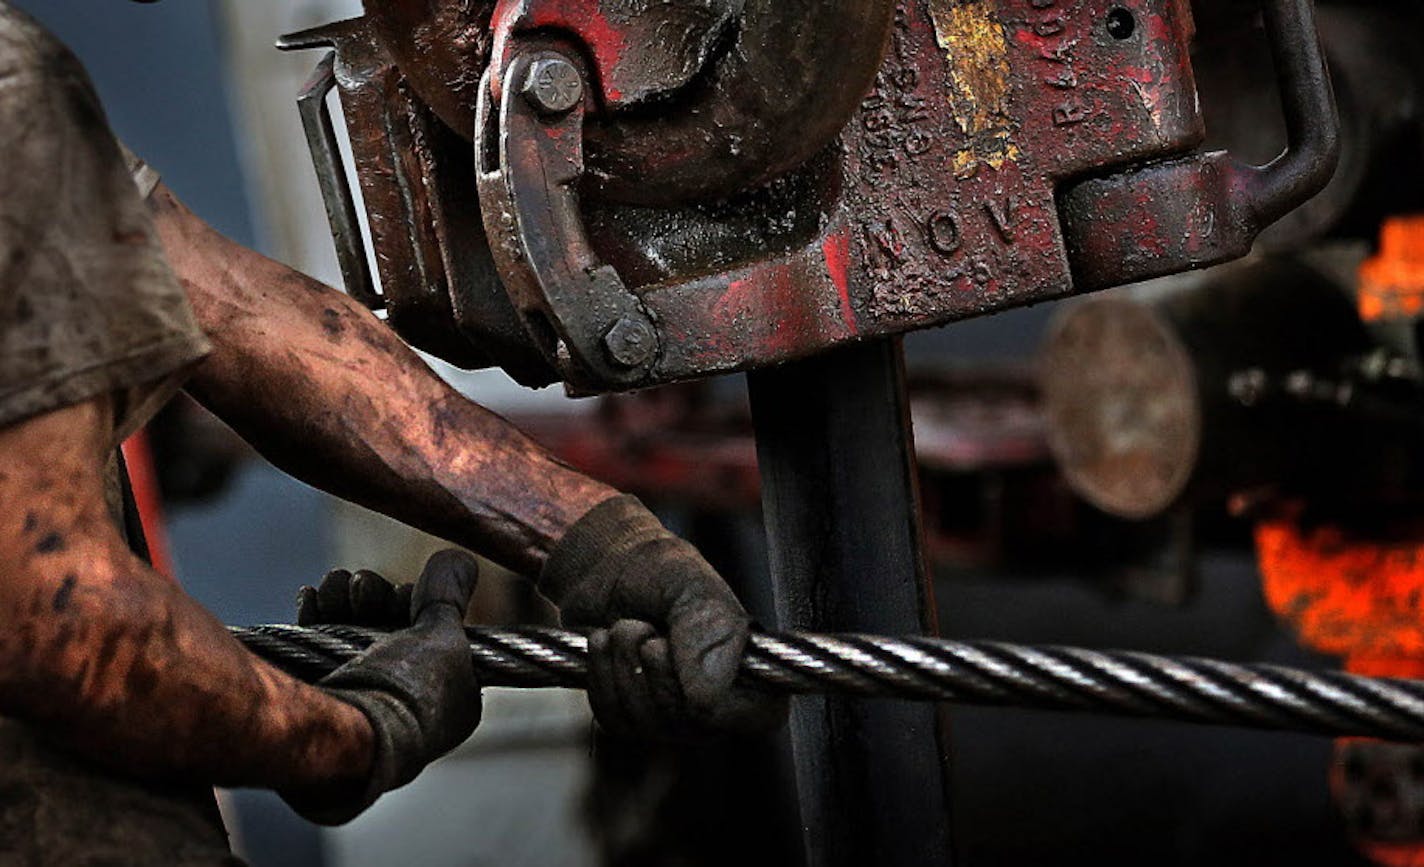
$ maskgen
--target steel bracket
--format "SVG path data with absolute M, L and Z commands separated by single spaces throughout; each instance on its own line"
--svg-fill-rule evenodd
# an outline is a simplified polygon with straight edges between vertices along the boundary
M 590 245 L 577 190 L 584 173 L 583 144 L 587 74 L 577 53 L 530 46 L 515 55 L 501 76 L 507 85 L 499 96 L 497 110 L 488 72 L 477 110 L 475 150 L 480 204 L 496 265 L 530 336 L 570 385 L 627 385 L 645 378 L 658 354 L 658 331 L 648 310 Z

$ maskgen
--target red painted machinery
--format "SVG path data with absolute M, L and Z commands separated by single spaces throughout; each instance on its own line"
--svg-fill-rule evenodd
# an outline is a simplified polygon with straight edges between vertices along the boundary
M 1265 7 L 1290 136 L 1286 153 L 1259 169 L 1220 153 L 1197 153 L 1204 131 L 1188 49 L 1194 26 L 1188 0 L 731 0 L 644 5 L 602 0 L 442 4 L 368 1 L 366 17 L 287 38 L 286 47 L 334 47 L 303 101 L 348 285 L 416 345 L 466 367 L 499 365 L 530 385 L 562 380 L 576 391 L 622 390 L 775 364 L 852 343 L 1243 256 L 1259 232 L 1324 185 L 1337 159 L 1333 104 L 1307 0 L 1274 0 Z M 340 90 L 380 276 L 376 290 L 323 99 L 333 85 Z

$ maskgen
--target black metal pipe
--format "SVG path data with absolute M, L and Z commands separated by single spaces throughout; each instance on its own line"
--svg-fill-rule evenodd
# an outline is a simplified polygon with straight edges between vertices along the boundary
M 763 486 L 763 501 L 780 629 L 908 635 L 935 635 L 935 610 L 922 556 L 918 495 L 900 341 L 874 341 L 791 365 L 748 375 Z M 816 696 L 793 703 L 791 730 L 808 861 L 812 867 L 850 867 L 854 865 L 946 865 L 950 856 L 950 822 L 942 719 L 934 706 Z

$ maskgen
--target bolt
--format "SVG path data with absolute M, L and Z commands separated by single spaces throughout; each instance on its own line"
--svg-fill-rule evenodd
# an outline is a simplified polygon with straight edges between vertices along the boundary
M 567 113 L 581 101 L 583 94 L 583 85 L 579 72 L 568 60 L 558 57 L 549 57 L 537 60 L 531 65 L 523 87 L 523 93 L 532 105 L 541 113 L 553 115 Z
M 613 362 L 624 368 L 635 368 L 643 365 L 651 360 L 657 347 L 657 336 L 651 325 L 640 319 L 629 317 L 623 317 L 608 331 L 604 338 L 604 346 Z

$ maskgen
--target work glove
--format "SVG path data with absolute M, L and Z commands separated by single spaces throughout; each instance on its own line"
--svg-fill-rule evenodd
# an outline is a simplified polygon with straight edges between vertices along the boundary
M 557 543 L 539 577 L 539 590 L 559 608 L 565 626 L 589 628 L 589 699 L 598 722 L 609 732 L 621 736 L 684 738 L 719 734 L 747 734 L 772 729 L 785 721 L 787 700 L 734 685 L 750 632 L 750 618 L 726 583 L 691 545 L 669 532 L 639 500 L 629 495 L 602 502 L 574 524 Z
M 354 573 L 344 570 L 333 570 L 324 576 L 318 587 L 305 586 L 300 589 L 297 604 L 296 624 L 303 627 L 327 624 L 351 625 L 383 629 L 401 629 L 411 624 L 411 601 L 415 584 L 396 586 L 379 574 L 368 570 L 361 570 Z
M 481 698 L 468 642 L 463 627 L 466 607 L 476 585 L 478 569 L 475 559 L 462 551 L 446 550 L 430 557 L 409 598 L 409 627 L 385 637 L 318 683 L 320 689 L 362 711 L 371 723 L 375 755 L 365 787 L 281 792 L 282 796 L 301 815 L 319 824 L 336 825 L 350 821 L 375 802 L 380 795 L 409 783 L 430 763 L 461 744 L 472 734 L 481 717 Z

